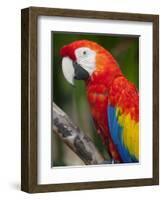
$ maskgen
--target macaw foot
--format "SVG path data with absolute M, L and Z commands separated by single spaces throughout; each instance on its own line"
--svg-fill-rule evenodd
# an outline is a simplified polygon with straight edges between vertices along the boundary
M 116 164 L 121 163 L 113 159 L 109 159 L 111 160 L 105 160 L 100 164 Z
M 101 164 L 114 164 L 116 162 L 112 159 L 108 160 L 104 160 Z

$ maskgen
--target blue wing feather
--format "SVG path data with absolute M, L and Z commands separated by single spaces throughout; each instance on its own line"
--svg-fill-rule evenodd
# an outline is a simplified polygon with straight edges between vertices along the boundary
M 125 164 L 126 163 L 137 162 L 137 160 L 135 160 L 135 158 L 131 155 L 130 154 L 127 148 L 124 146 L 122 138 L 123 131 L 123 127 L 118 123 L 118 120 L 116 114 L 116 107 L 110 106 L 108 108 L 108 120 L 109 128 L 111 135 L 112 138 L 114 143 L 115 144 L 118 151 L 121 157 L 121 158 Z

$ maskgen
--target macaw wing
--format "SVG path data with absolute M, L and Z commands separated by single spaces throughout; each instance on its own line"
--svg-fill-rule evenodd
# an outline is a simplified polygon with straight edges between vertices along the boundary
M 121 108 L 110 105 L 109 104 L 107 111 L 108 117 L 108 121 L 110 133 L 113 141 L 120 155 L 123 162 L 125 163 L 138 162 L 139 158 L 139 123 L 132 119 L 129 113 L 127 114 L 123 113 Z

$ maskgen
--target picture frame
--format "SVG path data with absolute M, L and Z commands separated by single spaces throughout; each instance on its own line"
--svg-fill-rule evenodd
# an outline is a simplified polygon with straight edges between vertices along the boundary
M 21 190 L 29 193 L 62 191 L 90 189 L 97 189 L 123 187 L 157 185 L 159 184 L 159 16 L 150 14 L 124 13 L 80 10 L 76 10 L 53 8 L 30 7 L 21 10 Z M 73 18 L 78 20 L 82 19 L 91 23 L 91 20 L 94 20 L 94 23 L 99 22 L 100 24 L 102 19 L 106 23 L 110 20 L 113 25 L 116 22 L 123 22 L 140 23 L 143 27 L 145 23 L 149 23 L 151 25 L 152 45 L 151 72 L 152 88 L 149 89 L 152 95 L 151 120 L 152 118 L 151 139 L 152 142 L 151 147 L 151 163 L 152 177 L 147 177 L 123 179 L 92 181 L 90 180 L 86 181 L 78 181 L 78 180 L 70 182 L 54 183 L 52 182 L 40 184 L 38 181 L 38 177 L 40 172 L 39 167 L 40 163 L 38 153 L 39 150 L 38 145 L 39 133 L 38 122 L 39 114 L 38 97 L 39 99 L 38 91 L 42 89 L 39 85 L 39 67 L 40 61 L 38 60 L 39 48 L 40 49 L 38 35 L 40 30 L 38 21 L 40 17 L 55 17 L 57 18 L 62 17 L 64 22 L 64 20 Z M 50 100 L 48 105 L 51 105 Z

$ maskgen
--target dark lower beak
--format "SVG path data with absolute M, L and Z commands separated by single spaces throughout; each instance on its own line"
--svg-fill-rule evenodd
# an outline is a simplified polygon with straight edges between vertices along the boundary
M 80 66 L 77 62 L 73 62 L 74 72 L 75 76 L 73 77 L 77 80 L 86 80 L 89 78 L 89 74 L 82 66 L 81 68 L 81 64 Z

